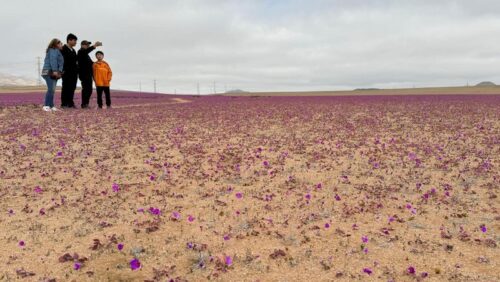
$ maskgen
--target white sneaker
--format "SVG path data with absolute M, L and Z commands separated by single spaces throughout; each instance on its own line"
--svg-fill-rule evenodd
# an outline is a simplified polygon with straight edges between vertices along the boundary
M 51 108 L 48 106 L 44 106 L 42 109 L 47 112 L 51 111 Z
M 59 109 L 55 107 L 52 107 L 51 110 L 54 111 L 59 111 Z

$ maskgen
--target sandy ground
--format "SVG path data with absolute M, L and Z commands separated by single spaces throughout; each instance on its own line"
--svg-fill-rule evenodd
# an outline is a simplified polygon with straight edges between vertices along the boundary
M 0 281 L 305 281 L 499 281 L 499 245 L 500 129 L 500 96 L 352 97 L 166 97 L 145 99 L 123 94 L 112 110 L 69 110 L 51 113 L 42 112 L 39 105 L 22 105 L 22 99 L 0 106 L 0 246 Z M 135 258 L 142 266 L 134 271 L 130 265 Z

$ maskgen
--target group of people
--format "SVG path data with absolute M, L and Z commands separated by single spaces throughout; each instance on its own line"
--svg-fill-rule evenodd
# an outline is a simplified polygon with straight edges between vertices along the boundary
M 57 82 L 62 77 L 61 102 L 61 108 L 76 108 L 74 101 L 74 93 L 76 89 L 78 78 L 80 79 L 82 100 L 81 107 L 83 109 L 89 108 L 89 104 L 93 89 L 93 81 L 96 86 L 98 108 L 102 109 L 103 106 L 102 95 L 104 91 L 107 109 L 111 107 L 110 86 L 110 82 L 112 78 L 112 72 L 108 63 L 104 61 L 104 54 L 101 50 L 96 52 L 96 63 L 90 57 L 90 53 L 100 46 L 102 46 L 101 42 L 92 43 L 86 40 L 81 41 L 81 48 L 76 52 L 74 48 L 77 44 L 78 37 L 71 33 L 67 35 L 65 46 L 58 38 L 52 39 L 47 48 L 42 73 L 42 77 L 46 81 L 47 87 L 43 109 L 45 111 L 58 111 L 54 104 L 54 98 Z

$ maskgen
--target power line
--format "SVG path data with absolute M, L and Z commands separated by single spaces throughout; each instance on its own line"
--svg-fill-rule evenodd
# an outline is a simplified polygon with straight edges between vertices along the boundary
M 39 55 L 37 58 L 38 75 L 38 85 L 39 85 L 43 84 L 41 82 L 41 58 Z

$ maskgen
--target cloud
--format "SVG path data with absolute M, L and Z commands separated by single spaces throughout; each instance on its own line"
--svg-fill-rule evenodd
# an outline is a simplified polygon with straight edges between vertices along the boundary
M 58 0 L 50 2 L 30 1 L 6 1 L 0 14 L 0 32 L 7 43 L 0 47 L 0 71 L 23 75 L 36 75 L 35 56 L 43 56 L 44 47 L 52 37 L 64 38 L 68 32 L 74 32 L 81 39 L 100 40 L 104 42 L 103 50 L 115 73 L 114 87 L 138 90 L 140 80 L 144 90 L 151 90 L 155 78 L 160 91 L 194 93 L 199 82 L 203 93 L 212 92 L 214 80 L 220 90 L 238 88 L 251 91 L 282 90 L 323 90 L 365 87 L 398 87 L 413 86 L 462 85 L 487 80 L 495 81 L 500 58 L 497 51 L 500 41 L 496 36 L 500 31 L 500 4 L 495 1 L 368 1 L 189 1 L 130 0 L 112 1 L 67 1 Z

